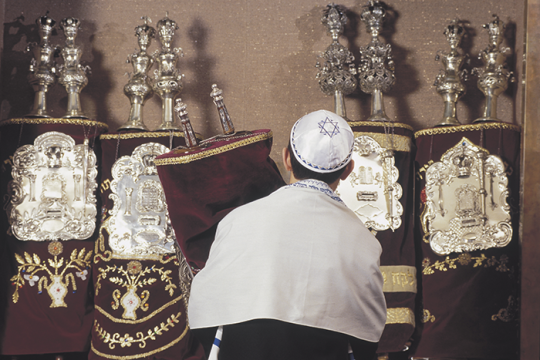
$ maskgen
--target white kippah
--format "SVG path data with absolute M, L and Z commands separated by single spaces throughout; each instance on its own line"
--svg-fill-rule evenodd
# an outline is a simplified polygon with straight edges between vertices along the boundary
M 329 173 L 340 169 L 346 166 L 350 161 L 354 144 L 354 133 L 346 121 L 341 117 L 334 113 L 324 110 L 319 110 L 308 114 L 299 119 L 294 125 L 291 131 L 290 140 L 293 153 L 300 164 L 315 172 L 322 173 Z

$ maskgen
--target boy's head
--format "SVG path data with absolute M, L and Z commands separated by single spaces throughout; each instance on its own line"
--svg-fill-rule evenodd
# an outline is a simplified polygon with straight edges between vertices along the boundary
M 307 179 L 316 179 L 331 184 L 340 178 L 350 163 L 354 144 L 354 133 L 346 121 L 336 114 L 325 110 L 319 110 L 306 115 L 298 120 L 294 125 L 291 131 L 288 149 L 293 176 L 298 180 Z

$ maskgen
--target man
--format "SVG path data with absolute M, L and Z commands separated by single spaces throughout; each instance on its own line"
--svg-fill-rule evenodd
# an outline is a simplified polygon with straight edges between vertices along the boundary
M 193 280 L 188 316 L 194 333 L 200 339 L 208 355 L 218 326 L 222 326 L 222 336 L 218 359 L 271 359 L 275 360 L 322 359 L 347 359 L 350 345 L 357 360 L 373 358 L 386 321 L 386 306 L 382 289 L 383 281 L 379 268 L 381 245 L 351 210 L 347 208 L 334 192 L 340 180 L 345 180 L 355 166 L 351 158 L 355 136 L 345 120 L 331 112 L 321 110 L 306 115 L 296 122 L 291 131 L 289 147 L 283 150 L 283 160 L 287 170 L 291 172 L 291 185 L 283 187 L 266 197 L 235 209 L 221 221 L 205 267 Z

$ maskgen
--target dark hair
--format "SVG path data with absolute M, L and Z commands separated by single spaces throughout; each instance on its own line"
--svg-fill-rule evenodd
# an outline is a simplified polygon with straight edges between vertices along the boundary
M 346 166 L 340 169 L 333 172 L 327 173 L 319 173 L 311 170 L 301 164 L 297 159 L 293 152 L 292 147 L 290 141 L 288 145 L 288 150 L 290 155 L 292 170 L 294 177 L 299 180 L 309 179 L 313 179 L 317 180 L 322 181 L 328 184 L 331 184 L 338 180 L 345 170 Z

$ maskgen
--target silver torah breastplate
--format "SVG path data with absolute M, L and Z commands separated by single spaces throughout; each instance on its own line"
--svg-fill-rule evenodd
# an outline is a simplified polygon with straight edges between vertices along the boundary
M 89 238 L 94 232 L 96 224 L 96 200 L 94 192 L 97 187 L 96 179 L 97 175 L 96 157 L 92 149 L 88 148 L 88 142 L 76 146 L 73 138 L 65 134 L 53 131 L 42 134 L 36 138 L 33 145 L 25 145 L 18 148 L 13 155 L 12 181 L 8 185 L 9 200 L 7 211 L 12 233 L 17 239 L 25 241 L 68 240 L 83 240 Z
M 143 259 L 157 255 L 169 253 L 175 253 L 174 244 L 176 240 L 170 222 L 164 194 L 154 162 L 155 157 L 170 151 L 166 146 L 156 143 L 146 143 L 135 148 L 131 156 L 124 156 L 117 160 L 112 168 L 111 194 L 109 196 L 114 202 L 113 209 L 109 210 L 110 218 L 108 222 L 109 244 L 113 252 L 113 256 L 119 258 L 125 257 Z
M 459 143 L 449 150 L 441 157 L 441 161 L 433 163 L 426 171 L 426 215 L 422 218 L 424 228 L 428 229 L 430 246 L 437 255 L 445 255 L 455 252 L 466 252 L 505 247 L 511 240 L 513 231 L 511 221 L 510 208 L 506 200 L 509 194 L 507 177 L 502 159 L 475 145 L 471 141 L 464 137 Z
M 354 147 L 352 158 L 355 164 L 353 170 L 347 179 L 340 182 L 337 188 L 337 192 L 346 205 L 355 212 L 367 228 L 378 231 L 383 231 L 389 229 L 393 231 L 399 228 L 402 222 L 401 218 L 403 207 L 399 201 L 402 195 L 402 187 L 397 181 L 399 177 L 398 169 L 394 166 L 395 160 L 392 152 L 380 146 L 378 142 L 368 135 L 362 135 L 355 138 Z

